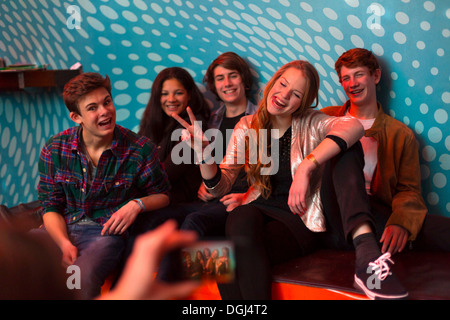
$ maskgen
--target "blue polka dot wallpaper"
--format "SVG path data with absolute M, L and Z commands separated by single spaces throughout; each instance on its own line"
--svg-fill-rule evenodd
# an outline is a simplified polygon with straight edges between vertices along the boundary
M 251 65 L 255 79 L 254 102 L 259 99 L 259 91 L 278 68 L 290 60 L 303 59 L 310 61 L 318 70 L 321 80 L 319 109 L 330 105 L 341 105 L 347 100 L 334 69 L 334 62 L 343 52 L 354 47 L 363 47 L 373 51 L 379 59 L 382 66 L 382 78 L 379 88 L 379 99 L 386 112 L 412 129 L 419 142 L 423 196 L 430 212 L 450 217 L 450 131 L 449 127 L 450 79 L 449 55 L 450 51 L 450 0 L 382 0 L 376 1 L 354 0 L 144 0 L 0 0 L 0 56 L 7 64 L 24 63 L 47 65 L 49 69 L 67 69 L 79 62 L 85 72 L 93 71 L 109 75 L 112 81 L 118 123 L 137 132 L 142 114 L 149 98 L 151 85 L 158 72 L 167 67 L 178 66 L 187 69 L 213 105 L 217 102 L 202 83 L 203 76 L 210 62 L 222 52 L 233 51 L 245 58 Z M 40 150 L 49 137 L 73 125 L 58 89 L 28 89 L 15 92 L 0 92 L 0 203 L 9 206 L 37 199 L 38 163 Z

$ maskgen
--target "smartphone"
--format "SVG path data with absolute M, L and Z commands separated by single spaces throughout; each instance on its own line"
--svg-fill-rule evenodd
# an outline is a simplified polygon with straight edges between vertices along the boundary
M 191 246 L 182 248 L 180 254 L 182 275 L 184 279 L 199 280 L 214 280 L 220 283 L 229 283 L 233 281 L 235 276 L 235 264 L 236 266 L 234 246 L 231 241 L 223 240 L 215 241 L 200 241 Z

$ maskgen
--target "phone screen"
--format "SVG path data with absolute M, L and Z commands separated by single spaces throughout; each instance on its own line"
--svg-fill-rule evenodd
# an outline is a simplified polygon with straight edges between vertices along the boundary
M 181 260 L 184 279 L 200 280 L 211 279 L 215 280 L 219 283 L 228 283 L 233 281 L 235 273 L 235 259 L 233 242 L 228 241 L 201 241 L 191 246 L 183 248 L 181 251 Z

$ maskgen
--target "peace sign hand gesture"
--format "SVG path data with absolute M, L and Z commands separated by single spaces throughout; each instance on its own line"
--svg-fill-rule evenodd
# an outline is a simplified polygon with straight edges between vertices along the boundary
M 203 150 L 209 143 L 208 139 L 205 137 L 201 127 L 199 123 L 196 119 L 190 107 L 187 107 L 186 110 L 188 114 L 191 124 L 190 124 L 179 116 L 178 114 L 172 112 L 171 116 L 181 124 L 185 128 L 182 132 L 182 140 L 188 142 L 191 148 L 193 149 L 197 156 L 197 159 L 202 159 Z
M 187 107 L 186 110 L 188 114 L 191 124 L 186 121 L 173 112 L 171 116 L 181 124 L 185 128 L 182 133 L 182 140 L 188 142 L 190 146 L 194 151 L 197 158 L 200 162 L 203 158 L 203 150 L 209 145 L 209 141 L 205 136 L 202 130 L 200 123 L 196 119 L 190 107 Z M 200 170 L 203 178 L 207 180 L 212 178 L 216 175 L 218 168 L 215 163 L 201 162 Z

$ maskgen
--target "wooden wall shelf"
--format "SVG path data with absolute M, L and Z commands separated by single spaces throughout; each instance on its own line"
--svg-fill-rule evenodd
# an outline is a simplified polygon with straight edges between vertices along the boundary
M 27 88 L 43 88 L 62 87 L 72 78 L 82 73 L 82 68 L 75 70 L 48 70 L 42 69 L 20 70 L 14 70 L 0 71 L 0 91 L 12 91 L 23 90 Z

